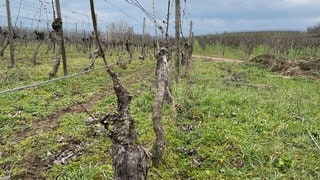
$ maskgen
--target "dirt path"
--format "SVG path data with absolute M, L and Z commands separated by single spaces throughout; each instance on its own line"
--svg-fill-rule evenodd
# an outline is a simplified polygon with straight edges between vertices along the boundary
M 112 86 L 106 88 L 94 96 L 89 98 L 83 102 L 79 103 L 75 102 L 75 103 L 67 107 L 58 110 L 51 115 L 34 120 L 31 122 L 33 129 L 25 129 L 21 131 L 13 133 L 9 138 L 9 142 L 18 142 L 28 137 L 32 136 L 36 138 L 38 134 L 49 133 L 47 132 L 55 131 L 60 125 L 60 120 L 64 115 L 69 114 L 77 114 L 85 112 L 83 108 L 89 111 L 96 104 L 104 98 L 109 95 L 114 93 Z M 41 158 L 36 152 L 27 153 L 24 157 L 22 161 L 16 162 L 16 166 L 18 166 L 25 170 L 20 173 L 12 176 L 13 179 L 45 179 L 42 174 L 44 172 L 48 170 L 54 163 L 54 159 L 58 159 L 59 161 L 60 156 L 66 153 L 72 154 L 76 156 L 81 156 L 85 148 L 81 147 L 87 142 L 81 142 L 75 139 L 68 139 L 65 141 L 69 144 L 62 146 L 60 150 L 61 154 L 55 154 L 53 159 L 52 157 Z M 148 81 L 148 83 L 152 84 L 154 79 L 153 75 L 155 70 L 155 66 L 150 66 L 148 67 L 131 73 L 124 76 L 122 82 L 124 86 L 129 89 L 130 85 L 144 81 Z M 4 164 L 0 164 L 4 169 L 13 169 L 11 161 Z
M 242 63 L 243 61 L 236 59 L 221 58 L 209 56 L 198 55 L 194 55 L 191 57 L 196 58 L 200 58 L 206 60 L 221 62 L 225 62 L 236 63 Z
M 47 132 L 55 131 L 60 125 L 60 119 L 67 114 L 78 114 L 84 112 L 83 107 L 88 110 L 92 109 L 92 107 L 104 98 L 109 95 L 113 93 L 113 87 L 106 87 L 105 89 L 93 96 L 80 103 L 75 102 L 75 103 L 67 107 L 58 110 L 52 114 L 48 116 L 33 120 L 31 123 L 34 128 L 30 129 L 26 129 L 13 133 L 9 138 L 11 142 L 18 142 L 28 137 L 33 136 L 36 138 L 38 134 L 49 133 Z M 23 179 L 28 178 L 39 179 L 43 178 L 40 173 L 43 172 L 53 164 L 53 160 L 48 161 L 41 159 L 37 153 L 33 152 L 26 155 L 23 161 L 17 163 L 17 165 L 28 171 L 21 174 L 18 174 L 14 177 L 18 179 L 20 178 Z M 137 71 L 127 75 L 122 82 L 127 88 L 132 85 L 139 82 L 144 81 L 153 81 L 154 79 L 153 74 L 154 76 L 155 67 L 151 66 L 150 67 Z M 193 58 L 199 58 L 205 60 L 225 62 L 241 63 L 242 61 L 233 59 L 219 58 L 207 56 L 202 56 L 194 55 Z M 72 152 L 76 154 L 77 149 L 80 145 L 78 141 L 73 141 L 73 139 L 70 139 L 70 143 L 65 146 L 65 149 L 61 149 L 61 152 Z
M 84 112 L 84 109 L 89 110 L 98 102 L 107 96 L 113 93 L 113 86 L 107 87 L 96 95 L 87 99 L 86 101 L 82 102 L 76 102 L 69 106 L 63 108 L 56 111 L 52 114 L 48 116 L 37 119 L 30 122 L 35 129 L 29 130 L 31 129 L 23 129 L 22 131 L 18 131 L 10 135 L 9 140 L 18 142 L 27 137 L 36 135 L 40 133 L 44 133 L 54 130 L 61 125 L 59 121 L 61 117 L 67 114 L 71 114 L 75 113 L 76 114 Z M 145 77 L 147 77 L 154 73 L 155 68 L 151 67 L 146 69 L 145 69 L 134 72 L 129 75 L 127 75 L 128 79 L 122 82 L 127 87 L 142 80 Z

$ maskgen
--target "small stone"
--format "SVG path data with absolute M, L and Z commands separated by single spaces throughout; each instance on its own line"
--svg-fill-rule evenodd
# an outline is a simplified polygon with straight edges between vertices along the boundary
M 89 117 L 84 121 L 89 124 L 93 124 L 96 120 L 94 118 L 90 117 Z
M 48 157 L 52 157 L 55 156 L 52 152 L 48 151 L 47 150 L 47 155 Z
M 60 160 L 54 160 L 53 163 L 55 165 L 61 165 L 62 164 Z
M 192 167 L 195 168 L 199 167 L 201 165 L 200 161 L 199 163 L 196 159 L 193 159 L 192 162 Z
M 5 177 L 0 177 L 0 180 L 10 180 L 11 178 L 11 176 L 3 176 Z
M 64 137 L 60 136 L 57 140 L 57 142 L 61 143 L 62 141 L 63 143 Z

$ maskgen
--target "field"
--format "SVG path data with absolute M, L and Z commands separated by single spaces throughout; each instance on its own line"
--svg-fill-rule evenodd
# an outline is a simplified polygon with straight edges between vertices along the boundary
M 224 57 L 238 59 L 243 62 L 225 62 L 217 61 L 213 58 L 193 58 L 190 70 L 180 83 L 172 86 L 174 105 L 164 105 L 164 123 L 166 135 L 166 150 L 164 160 L 158 168 L 150 168 L 149 179 L 320 179 L 320 145 L 320 94 L 319 81 L 316 71 L 311 75 L 301 75 L 286 76 L 281 72 L 272 72 L 267 68 L 256 62 L 245 61 L 245 55 L 238 55 L 234 49 L 227 49 Z M 112 179 L 113 169 L 109 153 L 111 144 L 103 126 L 95 122 L 91 116 L 98 117 L 116 109 L 116 98 L 112 89 L 111 81 L 104 69 L 102 59 L 97 59 L 96 70 L 77 77 L 63 79 L 32 88 L 8 93 L 0 94 L 0 168 L 0 179 Z M 127 64 L 125 69 L 114 64 L 112 68 L 119 73 L 122 81 L 133 97 L 130 111 L 136 122 L 141 144 L 150 149 L 154 138 L 151 116 L 154 97 L 156 91 L 155 80 L 156 61 L 152 58 L 148 58 L 143 62 L 139 61 L 137 52 L 131 64 Z M 18 67 L 11 69 L 6 69 L 9 60 L 7 52 L 1 62 L 0 91 L 28 85 L 47 80 L 53 64 L 54 55 L 45 55 L 45 47 L 40 52 L 38 64 L 33 66 L 30 59 L 33 48 L 23 48 L 17 53 Z M 68 50 L 69 75 L 79 72 L 90 62 L 86 54 L 79 54 L 74 51 Z M 204 52 L 197 42 L 194 55 L 219 56 L 209 44 Z M 109 62 L 117 62 L 118 56 L 108 56 Z M 61 68 L 57 77 L 62 77 Z

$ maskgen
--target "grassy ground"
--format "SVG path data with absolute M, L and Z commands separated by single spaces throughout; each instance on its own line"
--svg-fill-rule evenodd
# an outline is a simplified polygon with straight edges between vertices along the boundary
M 187 77 L 181 79 L 181 84 L 173 86 L 175 106 L 164 105 L 164 122 L 167 141 L 165 160 L 158 169 L 151 168 L 149 179 L 295 179 L 320 179 L 320 150 L 317 146 L 320 142 L 320 115 L 319 111 L 320 89 L 318 80 L 305 77 L 284 77 L 246 63 L 223 63 L 199 59 L 195 59 Z M 76 78 L 54 82 L 47 85 L 0 96 L 0 167 L 0 177 L 10 176 L 14 179 L 39 178 L 56 179 L 111 179 L 113 171 L 109 154 L 111 143 L 102 127 L 92 121 L 80 104 L 94 116 L 116 110 L 116 98 L 111 88 L 110 79 L 102 69 Z M 140 143 L 150 149 L 154 138 L 151 119 L 152 105 L 155 92 L 154 74 L 155 62 L 151 59 L 142 64 L 136 59 L 125 70 L 115 67 L 125 85 L 134 96 L 131 107 L 131 112 L 137 123 L 137 128 L 140 135 Z M 36 82 L 47 78 L 47 74 L 51 68 L 51 64 L 42 63 L 37 66 L 10 70 L 5 75 L 9 77 L 0 85 L 2 90 Z M 84 67 L 89 60 L 75 56 L 69 60 L 73 67 Z
M 316 144 L 320 141 L 319 130 L 319 84 L 315 81 L 300 77 L 286 78 L 272 74 L 249 64 L 228 64 L 197 60 L 191 74 L 174 90 L 180 104 L 177 122 L 181 129 L 173 131 L 179 139 L 168 138 L 169 145 L 174 153 L 170 153 L 168 161 L 175 159 L 171 164 L 180 164 L 169 168 L 178 170 L 165 178 L 176 177 L 198 179 L 235 179 L 254 178 L 271 179 L 275 178 L 300 179 L 319 178 L 319 150 Z
M 224 46 L 223 45 L 218 43 L 214 45 L 206 45 L 206 49 L 201 49 L 197 41 L 195 44 L 195 48 L 194 50 L 195 54 L 198 54 L 210 56 L 223 58 L 227 58 L 245 60 L 250 60 L 250 59 L 263 54 L 273 54 L 277 56 L 278 58 L 286 60 L 298 60 L 307 58 L 314 59 L 319 59 L 320 55 L 319 52 L 315 52 L 314 53 L 312 49 L 306 47 L 299 51 L 294 49 L 290 49 L 287 54 L 280 54 L 277 50 L 277 49 L 268 48 L 268 46 L 264 45 L 262 45 L 254 46 L 251 53 L 249 55 L 245 53 L 244 49 L 243 47 L 235 48 Z

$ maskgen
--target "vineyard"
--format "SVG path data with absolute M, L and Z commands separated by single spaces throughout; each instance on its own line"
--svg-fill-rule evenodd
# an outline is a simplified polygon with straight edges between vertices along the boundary
M 319 35 L 315 32 L 275 31 L 228 33 L 198 36 L 193 37 L 191 21 L 189 37 L 184 37 L 181 33 L 180 25 L 176 23 L 176 39 L 169 37 L 169 12 L 166 26 L 159 28 L 162 34 L 158 37 L 145 33 L 137 33 L 126 22 L 117 22 L 105 32 L 98 29 L 93 0 L 90 0 L 92 21 L 90 32 L 83 30 L 61 32 L 62 28 L 61 19 L 55 18 L 51 23 L 53 29 L 16 27 L 11 32 L 9 27 L 1 27 L 0 49 L 0 180 L 15 179 L 191 179 L 320 179 L 320 173 L 320 123 L 319 103 L 320 99 L 320 68 Z M 171 6 L 168 0 L 168 13 Z

